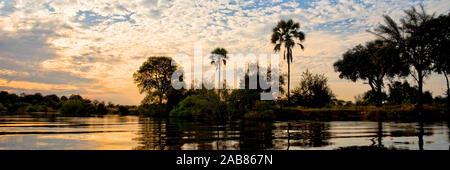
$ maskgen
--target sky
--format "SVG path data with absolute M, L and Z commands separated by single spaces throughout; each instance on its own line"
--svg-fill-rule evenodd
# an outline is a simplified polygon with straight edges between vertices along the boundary
M 425 1 L 407 0 L 378 0 L 374 1 L 362 0 L 306 0 L 302 1 L 282 0 L 247 1 L 205 0 L 135 0 L 131 1 L 105 0 L 0 0 L 0 90 L 6 90 L 13 93 L 34 93 L 66 95 L 79 94 L 87 98 L 123 104 L 139 104 L 143 97 L 134 83 L 132 75 L 149 56 L 174 56 L 181 53 L 193 56 L 194 44 L 201 44 L 205 53 L 218 46 L 226 48 L 230 53 L 273 53 L 273 46 L 270 42 L 271 30 L 280 19 L 292 19 L 301 24 L 301 30 L 306 33 L 305 50 L 294 49 L 294 59 L 291 71 L 291 88 L 297 84 L 302 72 L 308 69 L 314 73 L 325 74 L 328 78 L 330 87 L 339 99 L 349 100 L 370 89 L 363 81 L 353 82 L 339 79 L 338 73 L 334 72 L 333 63 L 342 57 L 343 52 L 354 46 L 376 38 L 366 31 L 382 23 L 382 15 L 388 14 L 398 21 L 403 15 L 403 10 L 422 4 L 429 13 L 446 14 L 450 11 L 450 0 L 429 0 Z M 446 82 L 442 75 L 433 74 L 426 79 L 424 88 L 431 91 L 435 96 L 444 94 Z M 281 70 L 286 73 L 287 64 L 281 59 Z

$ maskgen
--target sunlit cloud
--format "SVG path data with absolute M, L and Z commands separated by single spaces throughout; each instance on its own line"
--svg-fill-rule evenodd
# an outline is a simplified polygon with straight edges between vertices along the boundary
M 281 19 L 292 18 L 301 23 L 302 28 L 306 34 L 305 51 L 294 49 L 294 65 L 291 86 L 295 86 L 301 72 L 308 68 L 315 73 L 323 73 L 328 76 L 332 90 L 342 99 L 353 100 L 353 96 L 368 90 L 362 82 L 354 83 L 338 79 L 332 65 L 346 49 L 374 38 L 367 30 L 372 28 L 382 21 L 382 14 L 389 14 L 398 20 L 403 14 L 402 10 L 423 3 L 428 11 L 440 14 L 449 12 L 450 1 L 440 0 L 418 1 L 414 0 L 402 1 L 355 1 L 351 0 L 339 1 L 322 0 L 290 1 L 283 0 L 263 1 L 179 0 L 104 1 L 58 0 L 54 1 L 44 0 L 27 1 L 23 0 L 0 0 L 0 77 L 2 81 L 1 90 L 13 90 L 41 91 L 56 88 L 70 92 L 76 91 L 87 97 L 125 104 L 138 104 L 142 98 L 133 82 L 132 75 L 148 56 L 174 56 L 179 53 L 193 55 L 194 43 L 203 44 L 204 55 L 217 46 L 223 47 L 232 53 L 271 53 L 273 48 L 269 41 L 272 27 Z M 437 74 L 430 77 L 432 84 L 426 84 L 425 88 L 433 91 L 435 95 L 441 95 L 444 82 Z M 282 71 L 286 72 L 285 61 L 281 60 Z

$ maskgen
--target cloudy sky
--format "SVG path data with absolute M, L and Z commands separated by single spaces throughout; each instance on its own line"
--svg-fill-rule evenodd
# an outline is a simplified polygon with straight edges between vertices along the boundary
M 353 100 L 355 96 L 369 89 L 363 82 L 354 83 L 339 79 L 332 66 L 347 49 L 375 38 L 365 30 L 373 28 L 380 22 L 382 14 L 388 14 L 398 20 L 403 14 L 403 10 L 422 3 L 429 12 L 440 14 L 449 12 L 450 0 L 438 0 L 417 1 L 409 0 L 344 0 L 340 1 L 328 0 L 310 0 L 298 1 L 286 0 L 242 1 L 210 0 L 86 0 L 0 0 L 0 89 L 16 93 L 29 93 L 40 92 L 44 94 L 55 93 L 59 95 L 80 94 L 85 97 L 123 104 L 138 104 L 141 98 L 131 76 L 148 56 L 173 56 L 179 53 L 193 55 L 194 43 L 201 43 L 205 52 L 210 51 L 217 46 L 225 47 L 232 53 L 271 53 L 273 48 L 269 41 L 272 27 L 281 19 L 293 19 L 301 24 L 301 27 L 306 34 L 305 51 L 294 50 L 294 61 L 292 69 L 292 87 L 296 84 L 300 74 L 307 68 L 315 73 L 323 73 L 329 78 L 330 86 L 339 99 Z M 433 75 L 426 80 L 425 89 L 432 91 L 434 95 L 444 94 L 445 80 L 441 75 Z M 282 69 L 286 67 L 283 61 Z

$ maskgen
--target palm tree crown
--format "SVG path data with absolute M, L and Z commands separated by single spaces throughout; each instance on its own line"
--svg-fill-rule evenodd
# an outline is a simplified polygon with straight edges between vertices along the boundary
M 216 56 L 212 56 L 212 59 L 211 64 L 215 64 L 218 63 L 219 65 L 221 60 L 226 66 L 227 53 L 228 54 L 227 50 L 223 48 L 217 47 L 219 48 L 216 48 L 210 53 Z

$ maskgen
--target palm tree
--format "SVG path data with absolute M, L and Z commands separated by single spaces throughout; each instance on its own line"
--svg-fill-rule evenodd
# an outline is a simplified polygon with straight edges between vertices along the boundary
M 210 53 L 214 55 L 211 56 L 212 61 L 211 62 L 212 65 L 216 65 L 219 71 L 219 86 L 220 88 L 221 74 L 221 64 L 226 65 L 227 55 L 228 53 L 226 49 L 218 47 L 219 48 L 216 48 Z M 219 95 L 220 97 L 220 92 Z
M 297 44 L 303 51 L 304 49 L 304 45 L 300 43 L 305 40 L 305 34 L 301 31 L 300 30 L 300 25 L 299 23 L 295 23 L 292 19 L 287 20 L 289 21 L 282 20 L 278 22 L 277 26 L 273 28 L 272 38 L 271 39 L 271 43 L 275 45 L 274 49 L 275 53 L 280 51 L 283 44 L 284 44 L 284 59 L 287 60 L 288 68 L 288 101 L 290 104 L 290 65 L 293 60 L 292 53 L 292 48 Z M 295 41 L 297 40 L 298 42 Z

